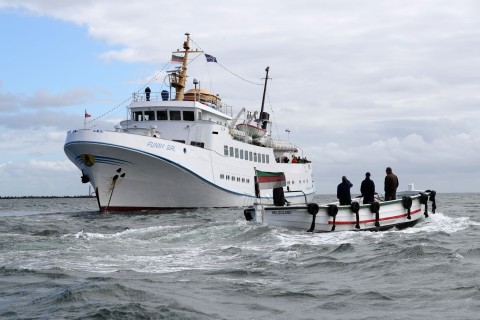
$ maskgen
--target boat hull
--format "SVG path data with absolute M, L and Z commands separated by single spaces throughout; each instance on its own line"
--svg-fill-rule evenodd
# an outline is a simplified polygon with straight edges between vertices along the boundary
M 372 211 L 371 205 L 359 205 L 358 210 L 358 221 L 356 212 L 350 205 L 344 206 L 340 206 L 338 204 L 323 205 L 319 206 L 315 204 L 296 206 L 274 207 L 276 206 L 266 206 L 257 203 L 251 208 L 245 210 L 246 219 L 271 225 L 293 229 L 319 232 L 373 230 L 376 231 L 387 230 L 395 227 L 399 229 L 413 226 L 424 219 L 428 214 L 428 206 L 425 205 L 425 200 L 420 193 L 410 197 L 411 201 L 410 209 L 408 209 L 408 201 L 401 199 L 383 202 L 377 202 L 378 210 L 378 214 Z M 312 209 L 316 207 L 318 211 L 315 215 Z M 332 211 L 338 210 L 334 216 Z M 332 210 L 331 207 L 337 208 Z

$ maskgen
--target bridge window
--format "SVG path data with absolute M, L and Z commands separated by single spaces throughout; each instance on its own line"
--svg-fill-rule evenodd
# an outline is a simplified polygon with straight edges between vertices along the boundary
M 169 113 L 171 122 L 172 121 L 180 121 L 181 119 L 181 112 L 179 111 L 174 110 L 170 110 Z
M 133 115 L 134 121 L 143 121 L 143 116 L 142 111 L 136 111 L 132 113 L 134 114 Z
M 224 155 L 227 156 L 229 155 L 228 148 L 228 146 L 226 145 L 224 145 Z
M 144 115 L 145 121 L 151 121 L 155 120 L 155 112 L 153 111 L 144 111 Z
M 194 111 L 183 111 L 183 120 L 186 121 L 194 121 Z
M 157 120 L 168 120 L 168 114 L 166 110 L 161 110 L 157 111 Z

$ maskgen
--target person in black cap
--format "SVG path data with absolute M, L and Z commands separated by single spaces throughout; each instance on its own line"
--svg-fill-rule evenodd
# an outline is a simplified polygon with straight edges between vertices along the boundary
M 373 202 L 374 202 L 375 189 L 375 185 L 373 181 L 370 178 L 370 173 L 368 172 L 364 175 L 366 176 L 365 180 L 362 181 L 360 190 L 363 197 L 363 204 L 369 204 Z
M 340 205 L 350 205 L 351 203 L 351 199 L 350 188 L 354 185 L 345 177 L 347 176 L 343 176 L 342 179 L 342 183 L 340 183 L 337 187 L 337 198 L 339 199 Z

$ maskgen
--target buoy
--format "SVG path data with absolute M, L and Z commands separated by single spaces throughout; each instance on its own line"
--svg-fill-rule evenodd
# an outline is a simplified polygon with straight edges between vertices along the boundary
M 307 208 L 308 213 L 312 215 L 316 215 L 319 211 L 319 207 L 317 203 L 308 203 Z
M 251 212 L 252 208 L 248 208 L 244 210 L 244 215 L 247 221 L 249 221 L 253 220 L 253 218 Z
M 338 206 L 333 204 L 329 204 L 328 206 L 327 213 L 329 216 L 334 217 L 337 215 L 338 211 Z
M 402 203 L 404 208 L 407 209 L 407 219 L 410 220 L 411 218 L 411 211 L 412 201 L 411 197 L 407 196 L 403 196 L 405 197 L 402 197 Z
M 375 218 L 375 225 L 377 228 L 380 227 L 379 218 L 379 214 L 380 206 L 379 202 L 375 201 L 370 204 L 370 211 L 376 215 Z
M 356 216 L 356 223 L 355 227 L 356 229 L 360 229 L 359 220 L 359 215 L 360 205 L 359 203 L 355 201 L 356 202 L 352 202 L 351 206 L 351 210 Z

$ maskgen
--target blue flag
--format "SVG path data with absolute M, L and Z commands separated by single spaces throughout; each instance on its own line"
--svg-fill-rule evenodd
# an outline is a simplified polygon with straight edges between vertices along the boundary
M 205 55 L 207 62 L 217 62 L 216 56 L 215 58 L 214 56 L 207 54 L 205 54 Z

